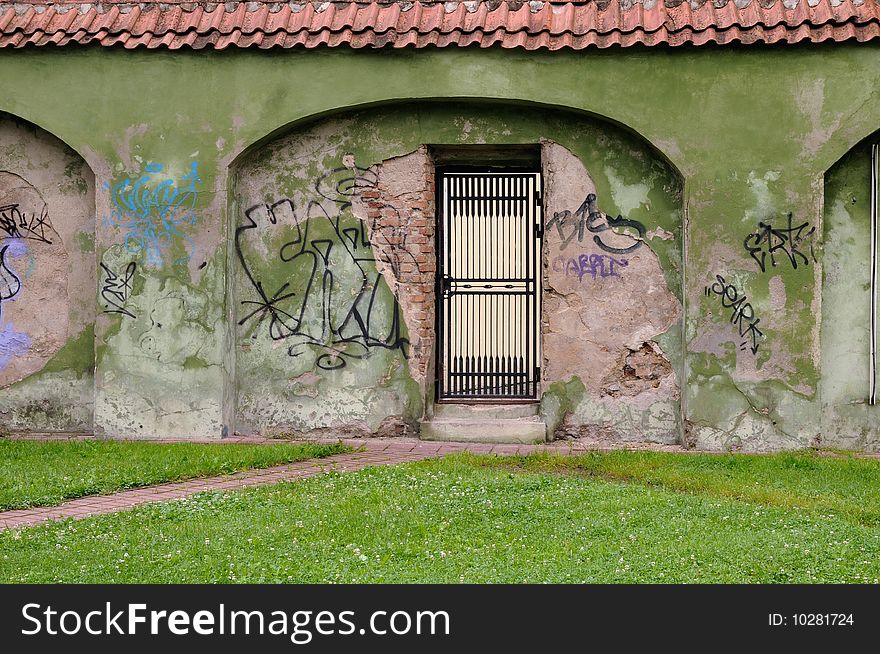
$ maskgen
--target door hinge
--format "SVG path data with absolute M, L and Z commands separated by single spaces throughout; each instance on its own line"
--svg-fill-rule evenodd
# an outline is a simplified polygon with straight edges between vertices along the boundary
M 534 198 L 535 202 L 535 206 L 540 208 L 542 206 L 543 202 L 542 194 L 540 190 L 535 190 L 535 194 Z
M 535 237 L 538 238 L 543 238 L 544 230 L 543 224 L 539 223 L 534 224 L 534 229 Z

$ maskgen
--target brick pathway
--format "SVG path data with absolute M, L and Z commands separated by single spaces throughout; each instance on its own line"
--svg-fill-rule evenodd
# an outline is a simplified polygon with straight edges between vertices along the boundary
M 456 452 L 469 451 L 474 453 L 507 455 L 546 451 L 573 453 L 585 451 L 587 447 L 574 440 L 544 445 L 493 445 L 433 442 L 407 439 L 343 439 L 342 442 L 359 451 L 226 475 L 175 482 L 122 491 L 108 495 L 94 495 L 71 500 L 54 507 L 38 507 L 0 512 L 0 531 L 10 528 L 31 526 L 47 521 L 123 511 L 141 504 L 179 499 L 204 491 L 229 490 L 301 479 L 333 471 L 354 471 L 370 466 L 411 462 Z M 250 437 L 209 441 L 210 443 L 278 443 L 278 440 Z M 58 440 L 81 439 L 81 436 L 28 437 L 28 440 Z M 338 443 L 339 439 L 324 439 L 316 442 Z

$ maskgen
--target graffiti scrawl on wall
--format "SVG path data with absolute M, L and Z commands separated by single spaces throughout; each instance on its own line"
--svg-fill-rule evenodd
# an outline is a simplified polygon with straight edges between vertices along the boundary
M 21 281 L 17 275 L 9 268 L 7 258 L 7 252 L 11 258 L 12 255 L 19 256 L 24 254 L 25 250 L 23 246 L 19 243 L 0 245 L 0 316 L 2 316 L 2 305 L 3 301 L 10 300 L 16 296 L 21 288 Z
M 743 340 L 740 344 L 740 350 L 750 350 L 753 354 L 757 354 L 759 347 L 759 341 L 764 335 L 757 326 L 760 321 L 755 315 L 755 310 L 746 296 L 731 283 L 727 282 L 723 276 L 716 274 L 716 282 L 705 288 L 705 294 L 710 297 L 719 296 L 723 308 L 732 309 L 730 322 L 736 325 L 739 335 Z
M 6 323 L 3 319 L 3 303 L 16 297 L 21 289 L 21 281 L 9 266 L 7 257 L 23 255 L 25 251 L 24 246 L 19 242 L 4 244 L 0 239 L 0 370 L 5 369 L 13 357 L 20 356 L 27 352 L 30 345 L 30 339 L 26 334 L 15 332 L 11 323 Z
M 641 246 L 646 234 L 646 228 L 641 222 L 624 218 L 618 214 L 617 219 L 598 211 L 596 194 L 590 193 L 578 209 L 573 212 L 567 210 L 555 213 L 546 223 L 545 229 L 556 228 L 560 241 L 559 250 L 564 250 L 572 242 L 582 243 L 587 232 L 592 233 L 594 242 L 605 252 L 621 255 L 632 252 Z M 625 247 L 615 247 L 608 243 L 603 233 L 614 228 L 632 228 L 638 233 L 638 237 L 626 232 L 627 237 L 632 238 L 632 244 Z M 616 235 L 623 236 L 622 232 L 611 232 Z
M 746 250 L 759 266 L 762 272 L 766 272 L 768 259 L 772 267 L 777 267 L 777 257 L 784 261 L 788 260 L 793 269 L 797 269 L 799 264 L 809 265 L 810 260 L 816 261 L 813 244 L 815 228 L 806 221 L 799 225 L 794 226 L 792 213 L 788 213 L 786 225 L 776 227 L 764 222 L 759 222 L 757 230 L 746 237 L 743 244 Z
M 118 274 L 102 262 L 101 265 L 103 276 L 101 291 L 101 297 L 104 302 L 104 313 L 116 313 L 135 318 L 135 314 L 124 307 L 132 291 L 132 284 L 136 269 L 136 262 L 130 262 L 122 273 Z
M 0 370 L 4 369 L 14 357 L 23 356 L 30 348 L 30 338 L 27 334 L 15 331 L 11 322 L 4 318 L 4 304 L 16 299 L 21 293 L 24 286 L 25 272 L 19 271 L 13 261 L 26 261 L 31 246 L 52 245 L 55 235 L 49 219 L 47 205 L 40 193 L 22 177 L 9 171 L 0 171 Z
M 28 352 L 31 344 L 30 337 L 24 333 L 16 332 L 13 328 L 12 324 L 7 324 L 0 327 L 0 370 L 4 370 L 14 357 L 22 356 Z
M 0 170 L 0 239 L 28 239 L 51 244 L 47 230 L 51 230 L 48 217 L 48 207 L 43 199 L 33 186 L 16 174 Z
M 553 272 L 564 272 L 565 276 L 575 275 L 581 283 L 586 276 L 595 281 L 597 278 L 620 277 L 620 269 L 629 265 L 628 260 L 615 258 L 609 255 L 589 254 L 580 254 L 577 258 L 567 258 L 563 256 L 556 257 L 552 263 Z
M 189 171 L 178 180 L 169 177 L 162 164 L 149 164 L 144 167 L 144 174 L 137 178 L 127 178 L 111 186 L 105 182 L 104 189 L 110 192 L 112 209 L 104 219 L 106 225 L 121 228 L 124 233 L 124 247 L 132 255 L 144 255 L 144 263 L 151 266 L 162 266 L 176 242 L 182 241 L 186 253 L 172 260 L 174 264 L 186 263 L 195 253 L 195 242 L 185 231 L 185 227 L 195 225 L 197 220 L 195 209 L 198 193 L 197 186 L 199 182 L 197 162 L 193 161 Z
M 248 325 L 255 338 L 260 329 L 274 341 L 284 342 L 291 357 L 305 356 L 314 347 L 319 353 L 315 362 L 320 369 L 331 370 L 346 367 L 348 361 L 365 358 L 374 350 L 396 350 L 407 358 L 409 342 L 402 334 L 400 309 L 375 266 L 376 261 L 365 224 L 351 214 L 352 201 L 359 192 L 377 187 L 376 174 L 368 169 L 343 167 L 319 178 L 311 190 L 311 197 L 298 205 L 289 197 L 270 204 L 262 203 L 246 209 L 244 223 L 236 228 L 235 243 L 238 259 L 256 297 L 240 303 L 247 311 L 237 324 Z M 251 238 L 259 238 L 262 232 L 277 228 L 293 231 L 269 262 L 257 259 L 245 244 Z M 284 270 L 280 277 L 270 271 Z M 388 261 L 392 268 L 400 262 Z

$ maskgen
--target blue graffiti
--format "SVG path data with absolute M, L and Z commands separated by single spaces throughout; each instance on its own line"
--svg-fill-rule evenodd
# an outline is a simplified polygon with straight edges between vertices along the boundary
M 195 253 L 195 241 L 181 229 L 187 225 L 195 225 L 197 218 L 195 210 L 198 193 L 196 186 L 201 180 L 198 175 L 197 162 L 193 161 L 190 170 L 178 181 L 163 175 L 163 164 L 147 164 L 144 168 L 144 174 L 137 179 L 129 178 L 113 185 L 104 184 L 104 189 L 111 193 L 112 210 L 104 219 L 105 225 L 122 228 L 125 232 L 124 248 L 133 255 L 144 254 L 146 265 L 161 265 L 177 237 L 185 242 L 186 254 L 176 259 L 173 264 L 186 264 Z

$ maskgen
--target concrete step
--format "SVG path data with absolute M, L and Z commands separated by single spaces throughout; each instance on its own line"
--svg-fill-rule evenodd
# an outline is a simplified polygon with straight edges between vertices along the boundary
M 498 420 L 533 417 L 538 415 L 539 405 L 536 401 L 531 403 L 501 404 L 485 404 L 475 403 L 471 404 L 455 403 L 440 403 L 432 405 L 434 418 L 447 419 Z
M 496 444 L 505 443 L 527 444 L 547 442 L 546 424 L 538 416 L 501 419 L 480 419 L 436 418 L 420 423 L 420 436 L 423 440 L 446 441 L 453 441 Z

